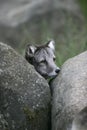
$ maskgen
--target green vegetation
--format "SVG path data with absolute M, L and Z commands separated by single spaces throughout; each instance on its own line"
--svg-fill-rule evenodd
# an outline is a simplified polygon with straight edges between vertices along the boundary
M 79 2 L 84 15 L 85 15 L 86 21 L 87 19 L 87 0 L 78 0 Z

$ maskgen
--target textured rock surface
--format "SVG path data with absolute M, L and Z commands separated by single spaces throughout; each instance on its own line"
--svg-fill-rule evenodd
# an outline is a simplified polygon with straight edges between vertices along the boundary
M 24 58 L 19 55 L 10 47 L 2 43 L 0 43 L 0 130 L 49 130 L 50 124 L 50 92 L 48 84 L 46 82 L 34 69 Z
M 74 118 L 76 114 L 80 112 L 86 105 L 87 107 L 87 51 L 77 56 L 66 61 L 62 67 L 61 71 L 59 75 L 54 81 L 52 85 L 52 87 L 54 87 L 53 99 L 52 116 L 52 130 L 66 130 L 71 128 L 73 118 Z

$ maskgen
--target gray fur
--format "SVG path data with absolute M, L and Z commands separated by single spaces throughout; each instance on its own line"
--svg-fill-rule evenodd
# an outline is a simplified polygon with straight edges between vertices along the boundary
M 58 76 L 57 75 L 60 69 L 59 68 L 55 63 L 55 57 L 54 53 L 55 49 L 55 43 L 54 41 L 50 41 L 46 44 L 38 47 L 32 45 L 28 45 L 26 49 L 25 57 L 29 63 L 30 63 L 35 67 L 36 71 L 40 73 L 43 77 L 47 79 L 47 78 L 52 77 Z

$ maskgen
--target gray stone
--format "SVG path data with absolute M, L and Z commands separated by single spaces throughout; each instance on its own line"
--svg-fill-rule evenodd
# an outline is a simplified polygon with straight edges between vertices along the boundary
M 6 45 L 2 43 L 0 43 L 0 130 L 49 130 L 50 128 L 50 91 L 49 87 L 47 83 L 34 69 L 25 59 L 16 52 L 11 47 Z
M 32 0 L 33 1 L 29 0 L 3 0 L 5 1 L 0 1 L 0 23 L 5 25 L 8 26 L 14 26 L 12 27 L 19 25 L 19 24 L 24 22 L 28 20 L 29 22 L 31 19 L 31 18 L 36 16 L 41 15 L 49 11 L 58 9 L 62 9 L 70 11 L 76 14 L 78 14 L 80 10 L 80 9 L 76 1 L 77 0 L 61 0 L 63 1 L 59 0 L 36 0 L 38 1 Z
M 54 80 L 52 84 L 53 90 L 53 94 L 52 111 L 52 130 L 70 130 L 72 126 L 72 122 L 76 115 L 83 109 L 87 106 L 87 51 L 82 53 L 81 54 L 70 59 L 64 63 L 61 69 L 59 76 Z

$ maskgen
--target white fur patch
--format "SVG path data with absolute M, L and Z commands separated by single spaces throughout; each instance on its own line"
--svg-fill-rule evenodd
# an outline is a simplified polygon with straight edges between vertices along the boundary
M 30 48 L 33 54 L 34 54 L 36 48 L 34 46 L 30 46 Z
M 53 40 L 49 42 L 48 46 L 53 50 L 55 50 L 55 42 Z

